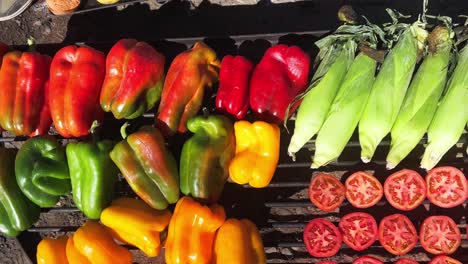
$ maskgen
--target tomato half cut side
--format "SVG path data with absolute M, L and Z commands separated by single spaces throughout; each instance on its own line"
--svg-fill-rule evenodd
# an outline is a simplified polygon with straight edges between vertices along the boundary
M 403 258 L 399 259 L 396 263 L 395 261 L 395 264 L 420 264 L 416 261 L 408 258 Z
M 449 217 L 445 216 L 430 216 L 424 220 L 421 226 L 420 231 L 420 242 L 423 248 L 428 252 L 435 255 L 444 254 L 452 254 L 457 250 L 461 243 L 461 233 L 454 220 Z
M 418 235 L 416 230 L 413 224 L 407 216 L 400 214 L 393 214 L 383 218 L 379 224 L 379 232 L 378 237 L 381 244 L 386 250 L 392 254 L 397 255 L 402 255 L 407 253 L 412 250 L 415 246 L 418 239 Z
M 463 263 L 455 259 L 448 256 L 445 256 L 441 255 L 443 256 L 438 256 L 432 259 L 429 263 L 430 264 L 461 264 Z
M 348 246 L 357 251 L 361 251 L 366 249 L 372 245 L 376 241 L 378 234 L 378 227 L 374 217 L 369 214 L 362 212 L 353 212 L 355 213 L 350 213 L 341 218 L 339 225 L 343 240 Z
M 309 197 L 312 203 L 318 208 L 323 211 L 333 211 L 341 205 L 344 200 L 345 196 L 345 188 L 343 184 L 335 177 L 332 175 L 322 173 L 312 177 L 309 187 Z
M 363 256 L 354 260 L 352 264 L 384 264 L 383 262 L 378 259 L 377 259 L 373 257 L 367 256 Z
M 368 208 L 378 203 L 381 199 L 383 195 L 383 188 L 381 184 L 377 178 L 365 172 L 359 171 L 349 176 L 345 182 L 346 196 L 347 200 L 356 208 Z
M 342 237 L 337 227 L 333 223 L 326 219 L 322 218 L 317 218 L 310 221 L 307 225 L 304 230 L 303 237 L 304 242 L 308 251 L 311 256 L 318 257 L 330 257 L 335 255 L 339 250 L 341 246 L 342 241 Z
M 468 185 L 467 180 L 463 172 L 456 168 L 448 166 L 443 167 L 438 167 L 430 170 L 426 177 L 427 193 L 428 199 L 434 204 L 443 208 L 452 208 L 461 204 L 466 200 L 468 192 Z
M 424 180 L 418 172 L 412 170 L 404 169 L 394 173 L 387 178 L 384 184 L 384 191 L 387 201 L 395 208 L 400 210 L 407 211 L 412 210 L 418 207 L 424 200 L 426 196 L 426 184 Z

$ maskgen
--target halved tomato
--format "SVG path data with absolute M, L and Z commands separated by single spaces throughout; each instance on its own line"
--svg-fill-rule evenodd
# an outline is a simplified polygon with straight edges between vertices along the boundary
M 426 177 L 427 193 L 428 199 L 434 204 L 443 208 L 451 208 L 459 205 L 463 203 L 467 197 L 468 189 L 468 183 L 463 172 L 456 168 L 448 166 L 440 167 L 430 170 Z
M 309 197 L 311 201 L 315 206 L 323 211 L 332 211 L 337 208 L 341 205 L 345 197 L 345 188 L 343 184 L 335 177 L 333 175 L 321 173 L 317 175 L 312 178 L 309 187 Z
M 318 257 L 330 257 L 336 254 L 339 250 L 341 246 L 342 241 L 342 237 L 337 227 L 332 223 L 328 220 L 324 218 L 317 218 L 310 221 L 307 225 L 304 230 L 303 237 L 304 242 L 308 251 L 311 256 Z
M 379 224 L 379 240 L 382 246 L 389 252 L 395 255 L 402 255 L 407 253 L 412 250 L 415 246 L 418 239 L 418 235 L 416 230 L 413 224 L 407 216 L 400 214 L 393 214 L 383 218 Z
M 424 220 L 421 226 L 420 233 L 420 242 L 422 246 L 426 251 L 435 255 L 442 254 L 451 254 L 457 250 L 461 243 L 461 233 L 454 220 L 449 217 L 445 216 L 430 216 Z
M 362 212 L 353 212 L 355 213 L 350 213 L 341 218 L 339 225 L 340 230 L 344 241 L 348 246 L 357 251 L 361 251 L 366 249 L 374 243 L 377 238 L 378 227 L 376 222 L 374 218 L 369 214 Z
M 416 261 L 408 258 L 403 258 L 399 259 L 396 263 L 395 261 L 395 264 L 420 264 Z
M 378 259 L 368 256 L 363 256 L 354 260 L 352 264 L 384 264 L 383 262 Z
M 459 261 L 448 256 L 438 256 L 434 258 L 428 263 L 431 264 L 461 264 L 463 263 Z
M 394 173 L 387 178 L 384 184 L 384 191 L 386 198 L 391 205 L 395 208 L 400 210 L 407 211 L 412 210 L 419 206 L 424 200 L 426 196 L 426 187 L 425 182 L 421 175 L 415 171 L 406 169 Z
M 355 207 L 360 208 L 368 208 L 374 205 L 379 202 L 383 195 L 383 188 L 381 184 L 378 179 L 371 175 L 365 172 L 359 171 L 354 173 L 348 177 L 345 183 L 346 193 L 346 197 L 349 202 Z

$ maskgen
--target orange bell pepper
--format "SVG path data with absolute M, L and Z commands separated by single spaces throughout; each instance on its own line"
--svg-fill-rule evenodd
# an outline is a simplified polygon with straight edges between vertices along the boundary
M 143 251 L 148 257 L 154 257 L 158 255 L 161 247 L 160 235 L 168 226 L 172 215 L 169 210 L 156 210 L 151 207 L 141 200 L 130 198 L 120 198 L 113 201 L 111 205 L 104 210 L 101 215 L 101 221 L 105 226 L 109 227 L 112 235 L 117 239 L 128 244 L 134 245 Z
M 56 239 L 46 238 L 42 239 L 40 243 L 38 244 L 37 248 L 37 252 L 36 256 L 38 264 L 68 264 L 66 253 L 66 248 L 68 237 L 63 236 Z
M 225 218 L 224 208 L 222 206 L 215 204 L 209 207 L 200 204 L 189 197 L 184 197 L 179 200 L 176 206 L 175 210 L 169 225 L 169 231 L 165 247 L 165 259 L 167 264 L 211 264 L 213 253 L 213 243 L 216 231 L 224 222 Z
M 246 219 L 239 220 L 235 219 L 228 219 L 221 227 L 218 231 L 215 239 L 214 252 L 214 264 L 236 264 L 240 263 L 247 264 L 257 264 L 266 263 L 266 258 L 260 234 L 256 226 L 250 221 Z
M 236 154 L 229 167 L 230 178 L 236 183 L 241 184 L 245 184 L 249 183 L 252 187 L 259 188 L 266 187 L 270 182 L 274 174 L 279 159 L 280 141 L 280 131 L 278 126 L 274 124 L 270 124 L 262 121 L 257 121 L 253 123 L 246 121 L 239 121 L 234 124 L 236 143 Z

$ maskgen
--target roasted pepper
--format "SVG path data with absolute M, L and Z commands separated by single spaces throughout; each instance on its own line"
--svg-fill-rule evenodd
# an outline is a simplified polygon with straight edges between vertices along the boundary
M 36 256 L 38 264 L 67 264 L 69 263 L 67 259 L 66 252 L 66 248 L 68 237 L 63 236 L 56 239 L 46 238 L 42 239 L 40 243 L 38 244 L 37 248 L 37 252 Z
M 260 234 L 256 226 L 250 221 L 246 219 L 239 220 L 235 219 L 227 219 L 217 232 L 214 244 L 214 260 L 213 264 L 259 264 L 266 263 L 266 258 Z
M 187 124 L 188 128 L 194 135 L 184 143 L 182 150 L 180 164 L 180 188 L 182 193 L 210 202 L 214 202 L 218 200 L 221 194 L 228 176 L 228 167 L 235 153 L 235 139 L 233 126 L 230 120 L 225 117 L 218 115 L 214 115 L 206 117 L 200 116 L 189 119 Z
M 245 184 L 249 183 L 252 187 L 259 188 L 266 187 L 270 182 L 275 172 L 279 158 L 280 140 L 280 131 L 278 126 L 274 124 L 270 124 L 262 121 L 257 121 L 253 123 L 246 121 L 239 121 L 234 124 L 234 128 L 236 141 L 236 154 L 229 166 L 229 175 L 232 180 L 239 184 Z
M 96 142 L 73 142 L 68 144 L 66 148 L 66 154 L 68 162 L 71 181 L 72 186 L 73 200 L 76 206 L 90 219 L 99 219 L 102 210 L 109 205 L 113 197 L 114 185 L 117 179 L 118 170 L 110 158 L 109 153 L 114 145 L 109 141 L 105 140 Z
M 268 121 L 273 122 L 280 123 L 291 115 L 299 104 L 295 103 L 289 110 L 289 116 L 285 117 L 285 113 L 289 105 L 295 97 L 305 90 L 307 86 L 310 63 L 309 56 L 297 46 L 288 46 L 283 44 L 279 44 L 272 47 L 267 50 L 260 62 L 255 68 L 252 75 L 250 83 L 250 107 L 256 114 Z
M 16 180 L 21 190 L 29 200 L 42 207 L 52 207 L 58 202 L 60 195 L 64 195 L 71 191 L 71 186 L 68 166 L 64 150 L 58 142 L 51 137 L 45 136 L 38 136 L 29 139 L 23 144 L 16 156 L 15 165 Z
M 110 157 L 118 167 L 134 192 L 149 205 L 156 209 L 165 209 L 168 205 L 176 202 L 179 198 L 179 178 L 176 160 L 170 151 L 166 148 L 163 136 L 156 128 L 145 126 L 122 141 L 118 143 L 110 153 Z M 123 138 L 127 137 L 124 133 Z
M 118 119 L 132 119 L 138 117 L 148 110 L 153 107 L 160 98 L 164 79 L 164 69 L 165 57 L 148 44 L 144 42 L 139 42 L 134 39 L 122 39 L 115 44 L 107 55 L 106 64 L 106 74 L 102 88 L 100 98 L 100 103 L 104 111 L 113 113 L 114 117 Z
M 205 89 L 210 88 L 216 81 L 218 77 L 218 71 L 220 64 L 214 51 L 202 42 L 196 42 L 192 49 L 179 54 L 173 61 L 169 69 L 165 80 L 158 112 L 156 118 L 156 124 L 165 135 L 170 135 L 176 132 L 186 132 L 187 129 L 186 124 L 189 118 L 195 116 L 201 107 Z
M 25 52 L 13 51 L 5 54 L 0 72 L 0 91 L 2 95 L 0 98 L 0 124 L 5 130 L 10 131 L 17 135 L 33 135 L 46 134 L 49 130 L 52 122 L 47 101 L 47 83 L 49 79 L 49 71 L 51 60 L 49 56 L 44 55 L 34 52 Z
M 86 47 L 66 46 L 58 51 L 53 58 L 50 70 L 49 95 L 49 104 L 53 122 L 58 133 L 65 137 L 80 137 L 88 135 L 91 127 L 94 121 L 102 121 L 103 116 L 103 112 L 99 104 L 99 99 L 101 88 L 105 74 L 105 58 L 104 54 L 90 47 Z
M 26 230 L 39 218 L 40 208 L 26 198 L 18 187 L 15 177 L 14 166 L 15 154 L 14 150 L 0 147 L 0 162 L 1 166 L 0 171 L 0 232 L 8 236 L 17 236 L 20 232 Z
M 167 264 L 207 264 L 211 263 L 213 256 L 212 248 L 215 236 L 216 230 L 222 225 L 225 220 L 225 212 L 222 206 L 215 204 L 209 207 L 203 206 L 189 197 L 182 197 L 177 204 L 169 225 L 169 231 L 165 246 L 165 259 Z
M 101 222 L 106 226 L 110 228 L 110 231 L 114 238 L 137 247 L 150 257 L 154 257 L 158 255 L 162 245 L 161 236 L 165 236 L 164 231 L 168 226 L 172 215 L 169 210 L 156 210 L 147 205 L 144 201 L 131 198 L 120 198 L 113 201 L 111 205 L 104 210 L 101 215 Z
M 67 258 L 70 264 L 132 264 L 132 255 L 129 250 L 117 244 L 113 239 L 107 228 L 97 222 L 90 220 L 77 230 L 73 236 L 69 238 L 66 247 L 66 252 Z
M 216 106 L 218 110 L 234 115 L 238 119 L 242 119 L 246 114 L 248 110 L 249 100 L 249 82 L 251 73 L 253 68 L 253 64 L 249 60 L 242 56 L 235 56 L 227 55 L 222 59 L 219 77 L 219 87 L 216 98 Z

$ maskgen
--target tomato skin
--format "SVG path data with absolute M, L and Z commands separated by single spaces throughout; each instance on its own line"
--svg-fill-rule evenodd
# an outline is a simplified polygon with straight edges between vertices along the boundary
M 440 216 L 431 216 L 425 219 L 422 224 L 420 230 L 420 242 L 422 247 L 428 252 L 435 255 L 444 254 L 452 254 L 457 250 L 461 243 L 461 233 L 454 220 L 447 216 L 438 215 Z M 436 236 L 442 232 L 445 238 L 441 240 L 449 240 L 451 245 L 443 244 L 447 247 L 434 247 L 434 244 L 439 241 L 440 237 Z
M 345 182 L 346 194 L 347 199 L 354 207 L 359 208 L 368 208 L 378 203 L 381 199 L 383 195 L 383 189 L 382 185 L 377 178 L 374 177 L 374 176 L 362 171 L 358 171 L 349 176 Z M 363 189 L 370 197 L 364 197 Z M 359 188 L 363 186 L 364 184 L 365 188 Z
M 468 191 L 468 183 L 466 178 L 462 171 L 454 167 L 446 166 L 442 167 L 438 167 L 430 170 L 426 176 L 427 194 L 428 199 L 435 205 L 444 208 L 453 208 L 463 203 L 467 199 Z
M 362 212 L 353 212 L 355 213 L 350 213 L 342 217 L 339 223 L 339 227 L 344 241 L 348 246 L 357 251 L 361 251 L 366 249 L 372 245 L 376 240 L 378 236 L 378 227 L 376 222 L 374 218 L 369 214 Z M 355 224 L 358 220 L 359 221 L 357 229 Z M 354 232 L 358 238 L 352 236 Z
M 413 170 L 403 169 L 392 174 L 387 178 L 384 184 L 384 191 L 387 201 L 395 208 L 404 211 L 409 211 L 414 209 L 418 207 L 424 200 L 426 196 L 426 185 L 424 180 L 420 174 Z
M 380 244 L 390 253 L 396 255 L 402 255 L 407 253 L 412 250 L 415 246 L 418 240 L 418 235 L 416 230 L 413 224 L 407 216 L 400 214 L 393 214 L 383 218 L 379 224 L 379 232 L 378 236 Z M 398 242 L 394 236 L 395 234 L 398 235 Z
M 462 264 L 461 262 L 448 256 L 442 255 L 434 258 L 428 263 L 431 264 Z
M 318 208 L 323 211 L 327 212 L 332 211 L 339 207 L 344 200 L 345 196 L 345 188 L 343 184 L 334 176 L 329 174 L 322 173 L 312 177 L 309 187 L 309 198 L 312 203 Z
M 363 256 L 354 260 L 352 264 L 384 264 L 384 262 L 383 262 L 378 259 L 368 256 Z
M 402 258 L 400 259 L 396 262 L 393 264 L 420 264 L 416 261 L 408 258 Z
M 314 257 L 330 257 L 335 255 L 339 250 L 341 246 L 342 241 L 342 237 L 337 227 L 333 223 L 328 220 L 324 218 L 315 218 L 308 223 L 304 230 L 303 236 L 303 240 L 310 255 Z M 322 242 L 325 240 L 327 241 L 327 245 L 325 247 Z

